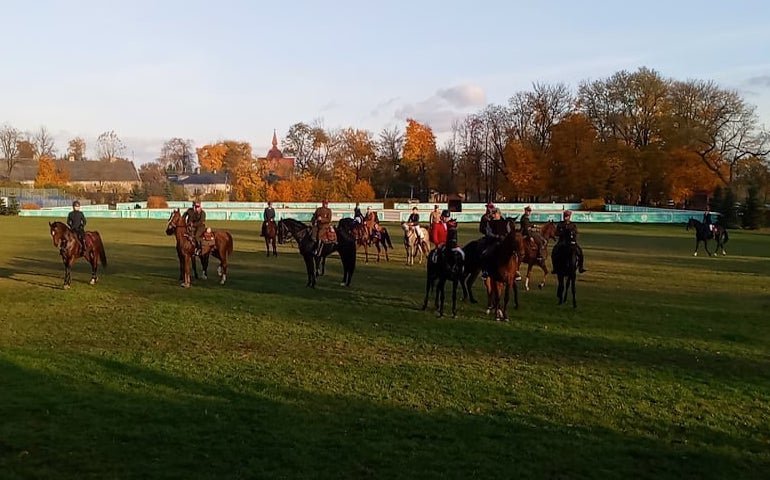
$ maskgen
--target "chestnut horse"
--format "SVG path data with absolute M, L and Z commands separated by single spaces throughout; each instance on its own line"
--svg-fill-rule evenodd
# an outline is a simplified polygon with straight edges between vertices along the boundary
M 107 265 L 107 261 L 105 249 L 102 240 L 98 231 L 90 231 L 86 232 L 84 237 L 85 249 L 81 245 L 77 235 L 67 224 L 58 221 L 53 222 L 49 222 L 49 227 L 53 245 L 59 249 L 65 269 L 63 289 L 69 289 L 71 285 L 71 269 L 76 260 L 81 257 L 88 261 L 91 266 L 91 279 L 89 284 L 93 285 L 98 281 L 97 272 L 99 261 L 106 269 Z
M 549 272 L 546 262 L 547 258 L 547 242 L 541 236 L 533 231 L 532 240 L 524 239 L 523 243 L 524 249 L 524 253 L 520 262 L 527 265 L 527 270 L 524 284 L 526 291 L 529 291 L 530 276 L 533 266 L 538 266 L 543 272 L 543 276 L 542 280 L 538 285 L 539 290 L 543 288 Z M 539 249 L 540 255 L 538 253 Z
M 265 240 L 267 257 L 269 257 L 271 252 L 271 244 L 273 256 L 278 256 L 276 247 L 277 229 L 276 225 L 275 220 L 269 220 L 264 223 L 264 236 Z
M 213 230 L 207 229 L 203 236 L 202 248 L 200 258 L 202 269 L 203 279 L 207 279 L 207 271 L 209 260 L 209 256 L 212 255 L 220 261 L 220 265 L 217 268 L 217 272 L 220 279 L 220 284 L 225 284 L 227 278 L 228 258 L 233 252 L 234 244 L 232 236 L 227 230 Z M 195 260 L 193 257 L 192 262 L 193 272 L 196 279 L 198 278 Z
M 489 277 L 485 281 L 488 297 L 488 303 L 487 314 L 494 310 L 496 321 L 508 321 L 507 308 L 509 302 L 511 289 L 513 288 L 514 308 L 518 308 L 518 289 L 515 278 L 520 265 L 520 253 L 523 249 L 523 239 L 520 233 L 513 228 L 500 243 L 493 246 L 488 253 L 488 257 L 485 261 L 488 266 Z
M 180 272 L 179 276 L 180 286 L 188 289 L 191 285 L 191 267 L 192 259 L 195 253 L 196 247 L 194 239 L 187 224 L 180 213 L 179 209 L 174 209 L 171 214 L 165 231 L 168 236 L 175 235 L 176 241 L 176 249 L 179 261 L 179 266 Z

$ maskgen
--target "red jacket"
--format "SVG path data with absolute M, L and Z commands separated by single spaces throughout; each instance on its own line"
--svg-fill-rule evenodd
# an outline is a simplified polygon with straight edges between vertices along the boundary
M 448 225 L 444 222 L 439 222 L 441 223 L 434 224 L 432 229 L 430 235 L 431 242 L 438 246 L 442 245 L 446 242 Z

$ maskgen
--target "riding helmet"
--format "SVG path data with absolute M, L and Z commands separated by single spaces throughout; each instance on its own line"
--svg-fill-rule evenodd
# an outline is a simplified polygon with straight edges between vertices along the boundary
M 79 200 L 75 200 L 74 202 L 73 200 L 72 206 L 75 207 L 77 206 L 78 208 L 80 205 L 80 204 Z

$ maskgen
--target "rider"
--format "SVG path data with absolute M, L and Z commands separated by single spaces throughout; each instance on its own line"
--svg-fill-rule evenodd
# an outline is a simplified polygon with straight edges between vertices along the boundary
M 80 202 L 76 199 L 72 204 L 73 209 L 68 215 L 67 220 L 67 224 L 74 233 L 76 234 L 82 250 L 85 253 L 85 233 L 86 219 L 84 215 L 80 210 Z
M 433 210 L 430 214 L 429 221 L 429 235 L 432 242 L 433 240 L 435 245 L 435 237 L 437 228 L 442 221 L 441 212 L 439 209 L 439 205 L 435 204 Z
M 332 219 L 332 212 L 328 206 L 328 200 L 324 199 L 321 206 L 316 209 L 311 220 L 313 240 L 316 242 L 316 256 L 320 256 L 323 246 L 321 239 L 321 234 L 326 231 L 330 227 Z
M 195 255 L 201 255 L 202 243 L 202 239 L 206 229 L 205 220 L 206 222 L 206 214 L 201 205 L 200 201 L 194 201 L 193 206 L 186 211 L 183 217 L 187 223 L 192 226 L 194 239 L 196 244 L 196 248 Z
M 492 202 L 489 202 L 486 206 L 486 210 L 481 219 L 479 225 L 479 232 L 484 235 L 486 235 L 487 229 L 487 225 L 493 217 L 493 212 L 496 208 Z
M 419 223 L 419 215 L 417 207 L 413 207 L 412 212 L 408 218 L 406 223 L 409 228 L 416 234 L 417 238 L 421 241 L 423 240 Z
M 481 253 L 482 267 L 482 279 L 487 279 L 489 270 L 488 260 L 489 254 L 495 246 L 499 244 L 511 231 L 511 225 L 508 220 L 503 218 L 500 209 L 489 203 L 488 208 L 490 217 L 485 224 L 484 239 L 484 248 Z M 521 280 L 520 274 L 517 271 L 515 280 Z
M 443 246 L 447 241 L 447 234 L 449 227 L 448 223 L 450 220 L 451 215 L 449 211 L 445 209 L 441 212 L 440 219 L 439 223 L 435 224 L 434 229 L 435 232 L 434 237 L 434 241 L 437 247 Z
M 353 218 L 357 223 L 362 224 L 364 223 L 364 217 L 361 211 L 359 202 L 356 202 L 354 210 L 354 214 Z
M 703 224 L 706 225 L 706 228 L 709 233 L 713 233 L 714 230 L 714 226 L 712 220 L 710 208 L 707 204 L 703 217 Z
M 532 225 L 530 219 L 530 214 L 532 210 L 530 206 L 524 208 L 524 213 L 520 220 L 521 231 L 524 238 L 531 246 L 537 249 L 537 259 L 542 261 L 541 243 L 536 240 L 534 232 L 532 230 Z
M 270 221 L 275 221 L 275 211 L 272 206 L 272 202 L 268 201 L 263 213 L 263 220 L 261 232 L 261 237 L 267 237 L 267 226 Z
M 554 249 L 560 249 L 568 245 L 569 240 L 569 236 L 568 234 L 570 231 L 574 233 L 575 244 L 578 254 L 578 271 L 583 274 L 586 270 L 584 267 L 584 257 L 582 249 L 578 243 L 577 244 L 578 232 L 577 225 L 571 221 L 572 212 L 569 209 L 563 212 L 563 220 L 557 224 L 557 229 L 556 234 L 557 238 L 557 242 Z

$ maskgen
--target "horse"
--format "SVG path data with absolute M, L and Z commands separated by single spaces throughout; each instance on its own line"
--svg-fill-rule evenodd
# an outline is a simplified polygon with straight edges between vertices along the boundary
M 217 272 L 220 279 L 220 284 L 225 284 L 227 278 L 228 258 L 233 253 L 234 243 L 232 235 L 227 230 L 218 230 L 212 231 L 209 229 L 203 234 L 203 239 L 200 257 L 203 279 L 207 279 L 207 271 L 210 254 L 220 260 L 220 264 L 217 268 Z M 193 256 L 192 261 L 193 274 L 197 280 L 198 277 L 195 259 Z
M 428 300 L 431 292 L 435 285 L 436 292 L 435 303 L 436 313 L 439 317 L 443 316 L 445 295 L 445 285 L 447 280 L 452 281 L 452 316 L 457 317 L 457 289 L 458 283 L 461 285 L 464 298 L 466 293 L 463 280 L 464 276 L 464 262 L 465 256 L 462 249 L 458 248 L 448 248 L 445 244 L 430 251 L 428 255 L 426 289 L 422 310 L 427 308 Z
M 272 250 L 273 256 L 278 256 L 276 245 L 277 229 L 276 224 L 274 220 L 269 220 L 264 223 L 264 235 L 266 247 L 266 251 L 267 257 L 270 257 L 271 252 L 270 248 L 272 244 Z
M 67 224 L 58 221 L 53 222 L 49 222 L 50 235 L 54 246 L 59 248 L 65 270 L 63 289 L 69 289 L 71 286 L 71 269 L 76 260 L 81 257 L 88 261 L 91 266 L 91 276 L 90 285 L 94 285 L 98 281 L 97 273 L 98 265 L 100 262 L 105 269 L 107 266 L 107 261 L 105 249 L 100 235 L 98 231 L 86 231 L 84 238 L 85 248 L 81 245 L 77 235 Z
M 464 287 L 464 295 L 463 300 L 468 300 L 473 304 L 478 303 L 474 297 L 472 291 L 473 284 L 481 272 L 483 264 L 482 261 L 482 254 L 490 242 L 485 236 L 476 240 L 470 242 L 463 246 L 463 250 L 465 254 L 465 269 L 463 281 Z M 515 231 L 516 221 L 519 216 L 506 218 L 511 227 L 511 231 Z
M 556 240 L 557 224 L 552 220 L 550 220 L 541 226 L 533 226 L 533 230 L 538 232 L 545 242 L 546 247 L 549 240 Z
M 167 223 L 165 233 L 170 236 L 175 234 L 176 242 L 176 249 L 178 257 L 180 273 L 179 276 L 180 286 L 188 289 L 191 285 L 191 265 L 196 249 L 196 245 L 188 225 L 180 213 L 179 209 L 174 209 L 171 214 Z
M 495 310 L 495 319 L 499 321 L 508 321 L 507 308 L 510 298 L 511 289 L 513 288 L 514 308 L 518 309 L 518 287 L 515 280 L 521 262 L 520 253 L 523 249 L 521 233 L 512 228 L 502 241 L 491 248 L 485 261 L 489 267 L 487 271 L 489 275 L 485 282 L 488 298 L 487 314 Z M 504 295 L 502 303 L 500 298 Z
M 569 289 L 571 288 L 573 308 L 577 308 L 576 297 L 576 281 L 578 266 L 578 251 L 576 241 L 576 235 L 574 230 L 566 230 L 565 234 L 567 235 L 566 243 L 562 242 L 558 242 L 553 248 L 552 255 L 552 262 L 553 270 L 556 274 L 558 278 L 557 296 L 559 306 L 566 302 Z
M 729 239 L 729 236 L 726 228 L 721 225 L 714 225 L 715 232 L 710 230 L 708 226 L 694 218 L 690 218 L 687 223 L 686 230 L 694 229 L 696 234 L 696 247 L 693 256 L 697 256 L 700 242 L 703 242 L 705 249 L 709 256 L 713 255 L 708 248 L 708 239 L 714 239 L 716 243 L 715 254 L 717 249 L 721 249 L 722 255 L 727 255 L 724 246 Z
M 316 243 L 311 236 L 311 227 L 295 219 L 287 218 L 280 220 L 277 224 L 277 235 L 278 243 L 282 244 L 292 238 L 297 242 L 299 251 L 306 265 L 308 282 L 305 286 L 315 288 L 317 277 L 325 274 L 325 258 L 335 251 L 339 254 L 343 268 L 343 279 L 340 285 L 350 287 L 356 263 L 356 243 L 353 233 L 353 229 L 356 223 L 353 218 L 344 218 L 339 221 L 336 228 L 337 236 L 337 243 L 323 243 L 320 256 L 316 256 Z
M 526 239 L 524 239 L 524 253 L 521 260 L 521 263 L 528 265 L 524 284 L 526 292 L 530 290 L 529 286 L 531 273 L 533 266 L 539 266 L 543 272 L 543 276 L 542 280 L 538 285 L 539 290 L 543 288 L 549 272 L 546 262 L 547 256 L 547 241 L 540 235 L 535 234 L 530 237 L 535 241 L 535 245 Z M 542 254 L 542 256 L 538 255 L 538 249 Z
M 404 232 L 404 244 L 406 252 L 406 265 L 413 265 L 415 257 L 418 256 L 418 263 L 422 265 L 422 259 L 423 255 L 427 255 L 429 251 L 428 239 L 428 233 L 426 229 L 422 227 L 418 227 L 421 235 L 421 238 L 416 234 L 415 229 L 411 227 L 405 222 L 400 224 Z

